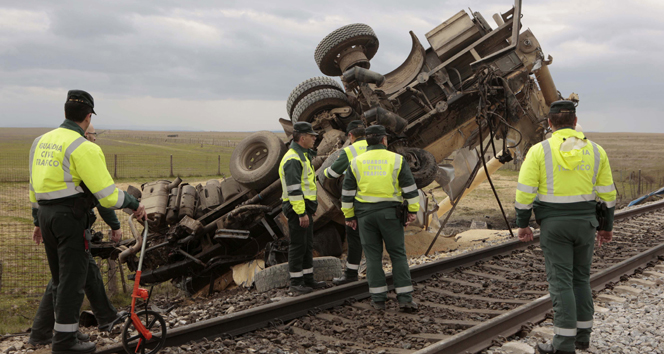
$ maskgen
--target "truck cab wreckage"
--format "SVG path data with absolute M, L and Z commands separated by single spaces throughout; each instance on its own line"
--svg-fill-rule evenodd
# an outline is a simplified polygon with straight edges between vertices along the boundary
M 543 140 L 547 129 L 546 118 L 550 102 L 562 99 L 553 82 L 548 67 L 553 59 L 547 58 L 530 29 L 521 31 L 521 0 L 516 0 L 513 9 L 493 16 L 497 26 L 493 29 L 479 12 L 468 14 L 463 10 L 425 34 L 429 45 L 426 49 L 411 30 L 412 47 L 408 59 L 391 73 L 381 74 L 370 70 L 370 61 L 378 51 L 379 41 L 372 28 L 365 24 L 350 24 L 333 31 L 320 42 L 313 57 L 324 76 L 308 79 L 297 86 L 287 98 L 287 111 L 291 119 L 279 119 L 288 139 L 292 137 L 292 122 L 309 121 L 320 135 L 316 143 L 318 155 L 313 161 L 318 177 L 318 208 L 314 221 L 314 250 L 318 256 L 341 256 L 344 233 L 344 220 L 339 201 L 341 179 L 331 180 L 324 178 L 323 172 L 350 142 L 346 138 L 346 125 L 353 120 L 362 119 L 366 125 L 381 124 L 388 129 L 389 149 L 406 157 L 419 188 L 424 188 L 436 179 L 448 194 L 458 194 L 470 176 L 457 169 L 456 175 L 438 165 L 456 152 L 454 167 L 464 165 L 468 152 L 487 140 L 491 141 L 494 156 L 498 155 L 493 140 L 502 139 L 501 164 L 510 161 L 513 153 L 524 155 L 530 146 Z M 209 181 L 204 185 L 193 186 L 180 180 L 150 182 L 129 191 L 142 199 L 149 217 L 149 231 L 141 284 L 174 280 L 193 292 L 211 283 L 234 265 L 262 257 L 268 266 L 287 261 L 288 222 L 281 212 L 281 186 L 278 175 L 278 167 L 288 145 L 273 132 L 259 131 L 245 138 L 234 150 L 230 164 L 231 178 Z M 103 243 L 93 246 L 93 254 L 105 257 L 117 257 L 134 271 L 141 235 L 132 229 L 136 240 L 124 240 L 119 247 Z M 329 77 L 339 77 L 343 85 Z

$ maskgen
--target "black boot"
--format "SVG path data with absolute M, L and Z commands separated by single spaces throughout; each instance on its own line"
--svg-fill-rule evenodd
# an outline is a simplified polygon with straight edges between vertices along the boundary
M 312 288 L 304 285 L 291 285 L 289 288 L 289 292 L 290 292 L 296 295 L 311 293 L 313 290 Z
M 333 278 L 333 280 L 332 281 L 334 285 L 341 285 L 346 284 L 352 282 L 358 281 L 358 277 L 357 274 L 353 275 L 349 275 L 348 273 L 344 273 L 340 278 Z
M 82 342 L 78 341 L 74 346 L 67 349 L 53 349 L 51 354 L 70 354 L 72 353 L 77 354 L 81 354 L 94 353 L 96 350 L 96 344 L 92 342 Z
M 52 343 L 52 338 L 51 338 L 40 340 L 30 337 L 28 340 L 28 344 L 30 344 L 34 346 L 43 345 L 48 345 Z M 81 332 L 81 331 L 77 331 L 77 339 L 82 342 L 87 342 L 90 340 L 90 336 L 87 334 Z
M 589 348 L 590 344 L 589 342 L 575 342 L 575 348 L 578 349 L 583 350 L 587 350 Z
M 386 308 L 385 301 L 373 301 L 372 299 L 371 304 L 371 305 L 374 309 L 384 311 Z
M 318 281 L 312 280 L 310 281 L 305 281 L 305 286 L 309 287 L 313 289 L 317 289 L 324 288 L 328 285 L 327 284 L 325 281 Z
M 409 301 L 411 302 L 399 303 L 399 311 L 404 312 L 417 312 L 419 308 L 417 304 L 413 301 Z
M 81 342 L 86 342 L 90 341 L 90 336 L 87 334 L 83 333 L 79 330 L 77 333 L 77 339 Z
M 552 344 L 550 343 L 541 343 L 539 344 L 538 345 L 538 353 L 543 354 L 574 354 L 577 352 L 573 351 L 567 351 L 555 350 Z

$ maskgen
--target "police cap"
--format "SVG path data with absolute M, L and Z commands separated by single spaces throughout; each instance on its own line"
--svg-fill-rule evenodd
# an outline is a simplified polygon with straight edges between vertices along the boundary
M 576 108 L 573 102 L 568 100 L 560 100 L 552 103 L 550 107 L 549 113 L 551 114 L 556 113 L 574 113 L 576 112 Z
M 293 125 L 294 132 L 303 133 L 314 135 L 319 135 L 313 129 L 311 124 L 308 122 L 298 122 Z
M 79 102 L 89 106 L 92 108 L 92 113 L 97 114 L 94 110 L 94 101 L 92 96 L 88 92 L 81 90 L 69 90 L 67 94 L 67 102 Z
M 386 135 L 386 130 L 384 126 L 380 125 L 373 125 L 365 129 L 366 136 L 370 136 L 372 135 L 377 136 L 382 136 Z
M 364 123 L 360 120 L 352 120 L 347 126 L 346 131 L 349 132 L 357 128 L 364 128 Z

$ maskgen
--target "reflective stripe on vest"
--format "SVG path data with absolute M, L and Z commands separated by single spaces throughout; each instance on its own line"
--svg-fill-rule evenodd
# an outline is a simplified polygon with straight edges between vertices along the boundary
M 348 161 L 350 161 L 358 156 L 362 154 L 366 151 L 368 144 L 366 140 L 359 140 L 345 148 L 344 147 L 344 152 L 345 152 L 348 159 Z
M 315 174 L 311 172 L 311 179 L 309 175 L 311 171 L 309 159 L 305 156 L 306 161 L 302 161 L 298 153 L 291 148 L 286 154 L 282 160 L 279 170 L 282 187 L 282 201 L 297 200 L 303 197 L 310 200 L 316 200 L 317 190 L 314 178 L 315 178 Z M 302 169 L 301 184 L 287 185 L 284 177 L 285 173 L 283 169 L 287 161 L 295 159 L 301 163 Z M 304 196 L 298 195 L 289 197 L 288 193 L 295 190 L 302 190 Z
M 356 200 L 367 203 L 389 202 L 391 201 L 402 202 L 403 198 L 398 183 L 398 175 L 401 169 L 402 160 L 402 156 L 382 149 L 367 152 L 356 158 L 351 161 L 351 168 L 356 178 L 358 189 L 356 196 Z M 388 185 L 391 186 L 391 193 L 386 193 Z

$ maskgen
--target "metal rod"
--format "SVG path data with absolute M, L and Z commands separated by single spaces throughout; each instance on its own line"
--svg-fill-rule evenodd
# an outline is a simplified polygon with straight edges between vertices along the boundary
M 139 260 L 138 271 L 141 271 L 145 253 L 144 251 L 146 246 L 147 240 L 148 222 L 146 216 L 144 223 L 144 229 L 143 236 L 140 259 Z

